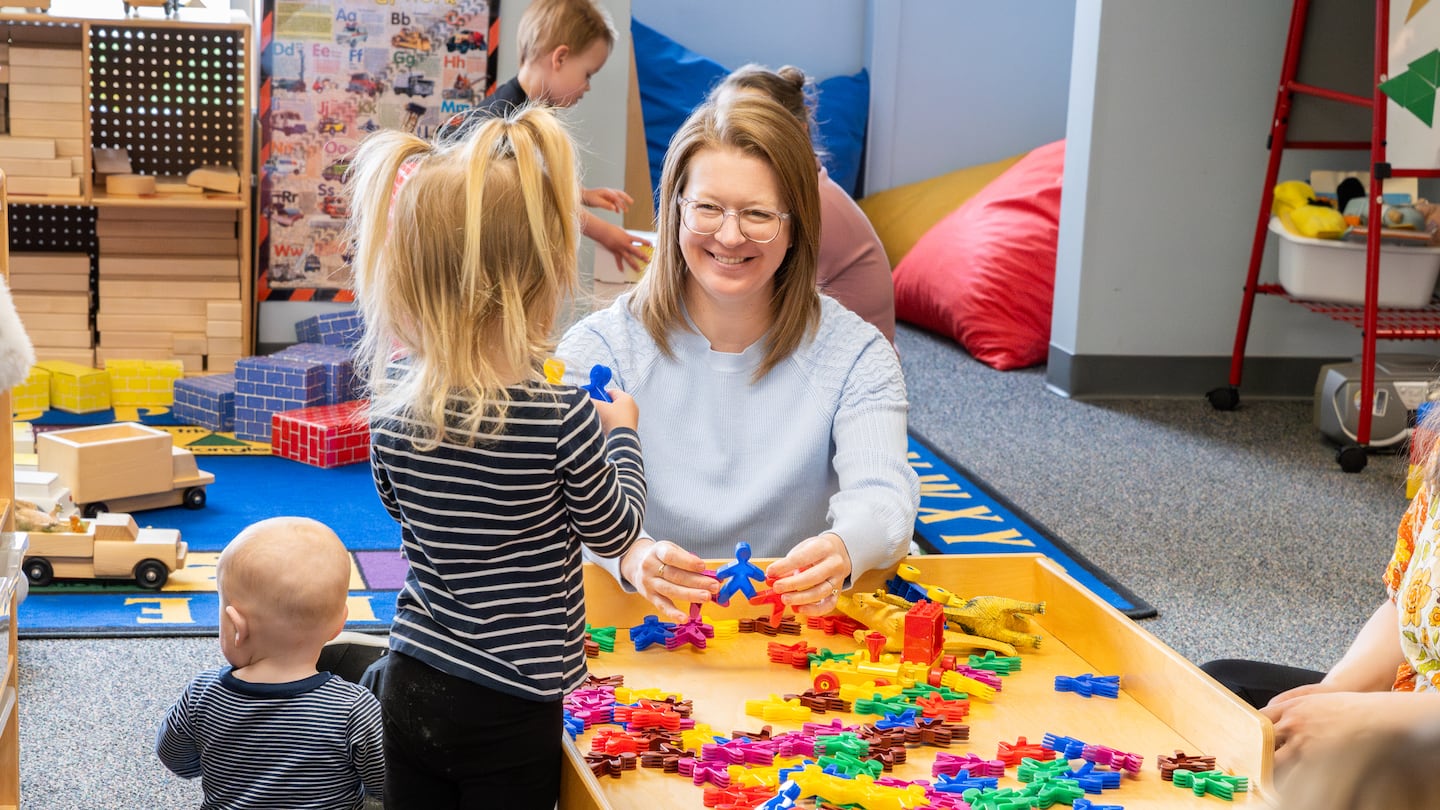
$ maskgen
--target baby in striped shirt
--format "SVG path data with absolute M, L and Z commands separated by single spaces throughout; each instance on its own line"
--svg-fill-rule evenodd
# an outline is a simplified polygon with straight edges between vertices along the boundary
M 165 766 L 183 778 L 201 777 L 203 808 L 360 809 L 366 797 L 383 795 L 384 767 L 380 703 L 370 691 L 315 668 L 321 647 L 340 632 L 346 620 L 351 558 L 336 534 L 318 521 L 297 517 L 276 517 L 248 525 L 224 549 L 216 566 L 221 649 L 229 665 L 202 673 L 193 680 L 163 720 L 156 742 L 157 754 Z

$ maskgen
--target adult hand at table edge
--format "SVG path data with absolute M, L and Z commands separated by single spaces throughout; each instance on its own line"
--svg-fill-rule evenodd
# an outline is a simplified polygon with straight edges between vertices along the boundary
M 766 571 L 767 578 L 774 579 L 772 587 L 778 592 L 784 594 L 784 601 L 797 613 L 805 615 L 826 615 L 836 608 L 839 592 L 852 572 L 850 556 L 843 540 L 833 532 L 827 531 L 799 543 L 784 557 L 770 564 Z
M 1397 731 L 1440 720 L 1440 696 L 1433 693 L 1389 692 L 1356 692 L 1313 690 L 1281 701 L 1279 697 L 1260 711 L 1274 724 L 1275 751 L 1274 761 L 1277 772 L 1290 767 L 1314 747 L 1334 741 L 1348 741 L 1359 735 L 1377 732 Z
M 678 605 L 710 601 L 719 588 L 718 581 L 704 573 L 707 569 L 703 560 L 672 542 L 641 538 L 622 557 L 620 568 L 623 578 L 665 615 L 665 619 L 672 621 L 685 621 L 689 613 Z

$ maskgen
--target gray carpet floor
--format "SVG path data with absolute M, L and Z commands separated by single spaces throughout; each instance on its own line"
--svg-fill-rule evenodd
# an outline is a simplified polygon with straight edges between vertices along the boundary
M 1229 656 L 1264 658 L 1322 670 L 1337 658 L 1384 593 L 1379 580 L 1404 506 L 1404 457 L 1376 455 L 1362 474 L 1344 475 L 1312 426 L 1308 401 L 1245 401 L 1237 412 L 1215 413 L 1203 399 L 1083 402 L 1064 399 L 1045 390 L 1043 369 L 999 373 L 974 361 L 951 342 L 902 326 L 897 339 L 911 393 L 911 426 L 941 451 L 963 464 L 1158 609 L 1160 616 L 1141 625 L 1194 662 Z M 170 776 L 152 755 L 158 720 L 196 671 L 223 662 L 214 638 L 21 641 L 21 710 L 23 806 L 59 810 L 119 807 L 192 808 L 199 804 L 198 785 Z

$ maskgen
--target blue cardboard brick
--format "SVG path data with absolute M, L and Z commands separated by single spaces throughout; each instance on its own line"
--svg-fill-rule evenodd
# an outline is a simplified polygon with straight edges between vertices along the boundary
M 271 441 L 271 418 L 274 413 L 324 404 L 325 367 L 316 362 L 267 356 L 244 358 L 236 362 L 236 384 L 235 399 L 236 419 L 235 432 L 237 437 L 253 441 Z
M 171 413 L 178 421 L 203 427 L 218 432 L 229 432 L 235 430 L 235 401 L 236 379 L 234 373 L 182 378 L 174 383 L 174 402 Z
M 320 362 L 325 368 L 326 380 L 324 404 L 331 405 L 360 399 L 361 385 L 354 372 L 354 360 L 350 348 L 314 343 L 302 343 L 277 351 L 272 357 Z
M 303 319 L 295 324 L 297 339 L 302 343 L 309 343 L 348 347 L 354 347 L 359 341 L 363 328 L 363 324 L 357 311 L 348 310 L 339 312 L 325 313 Z

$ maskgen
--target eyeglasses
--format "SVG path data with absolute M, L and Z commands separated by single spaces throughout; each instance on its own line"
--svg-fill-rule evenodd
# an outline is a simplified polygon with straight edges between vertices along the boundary
M 686 228 L 697 235 L 706 236 L 714 234 L 722 228 L 727 217 L 734 215 L 741 235 L 750 241 L 762 244 L 774 241 L 779 235 L 782 223 L 792 215 L 761 208 L 726 209 L 714 202 L 684 198 L 680 198 L 682 222 Z

